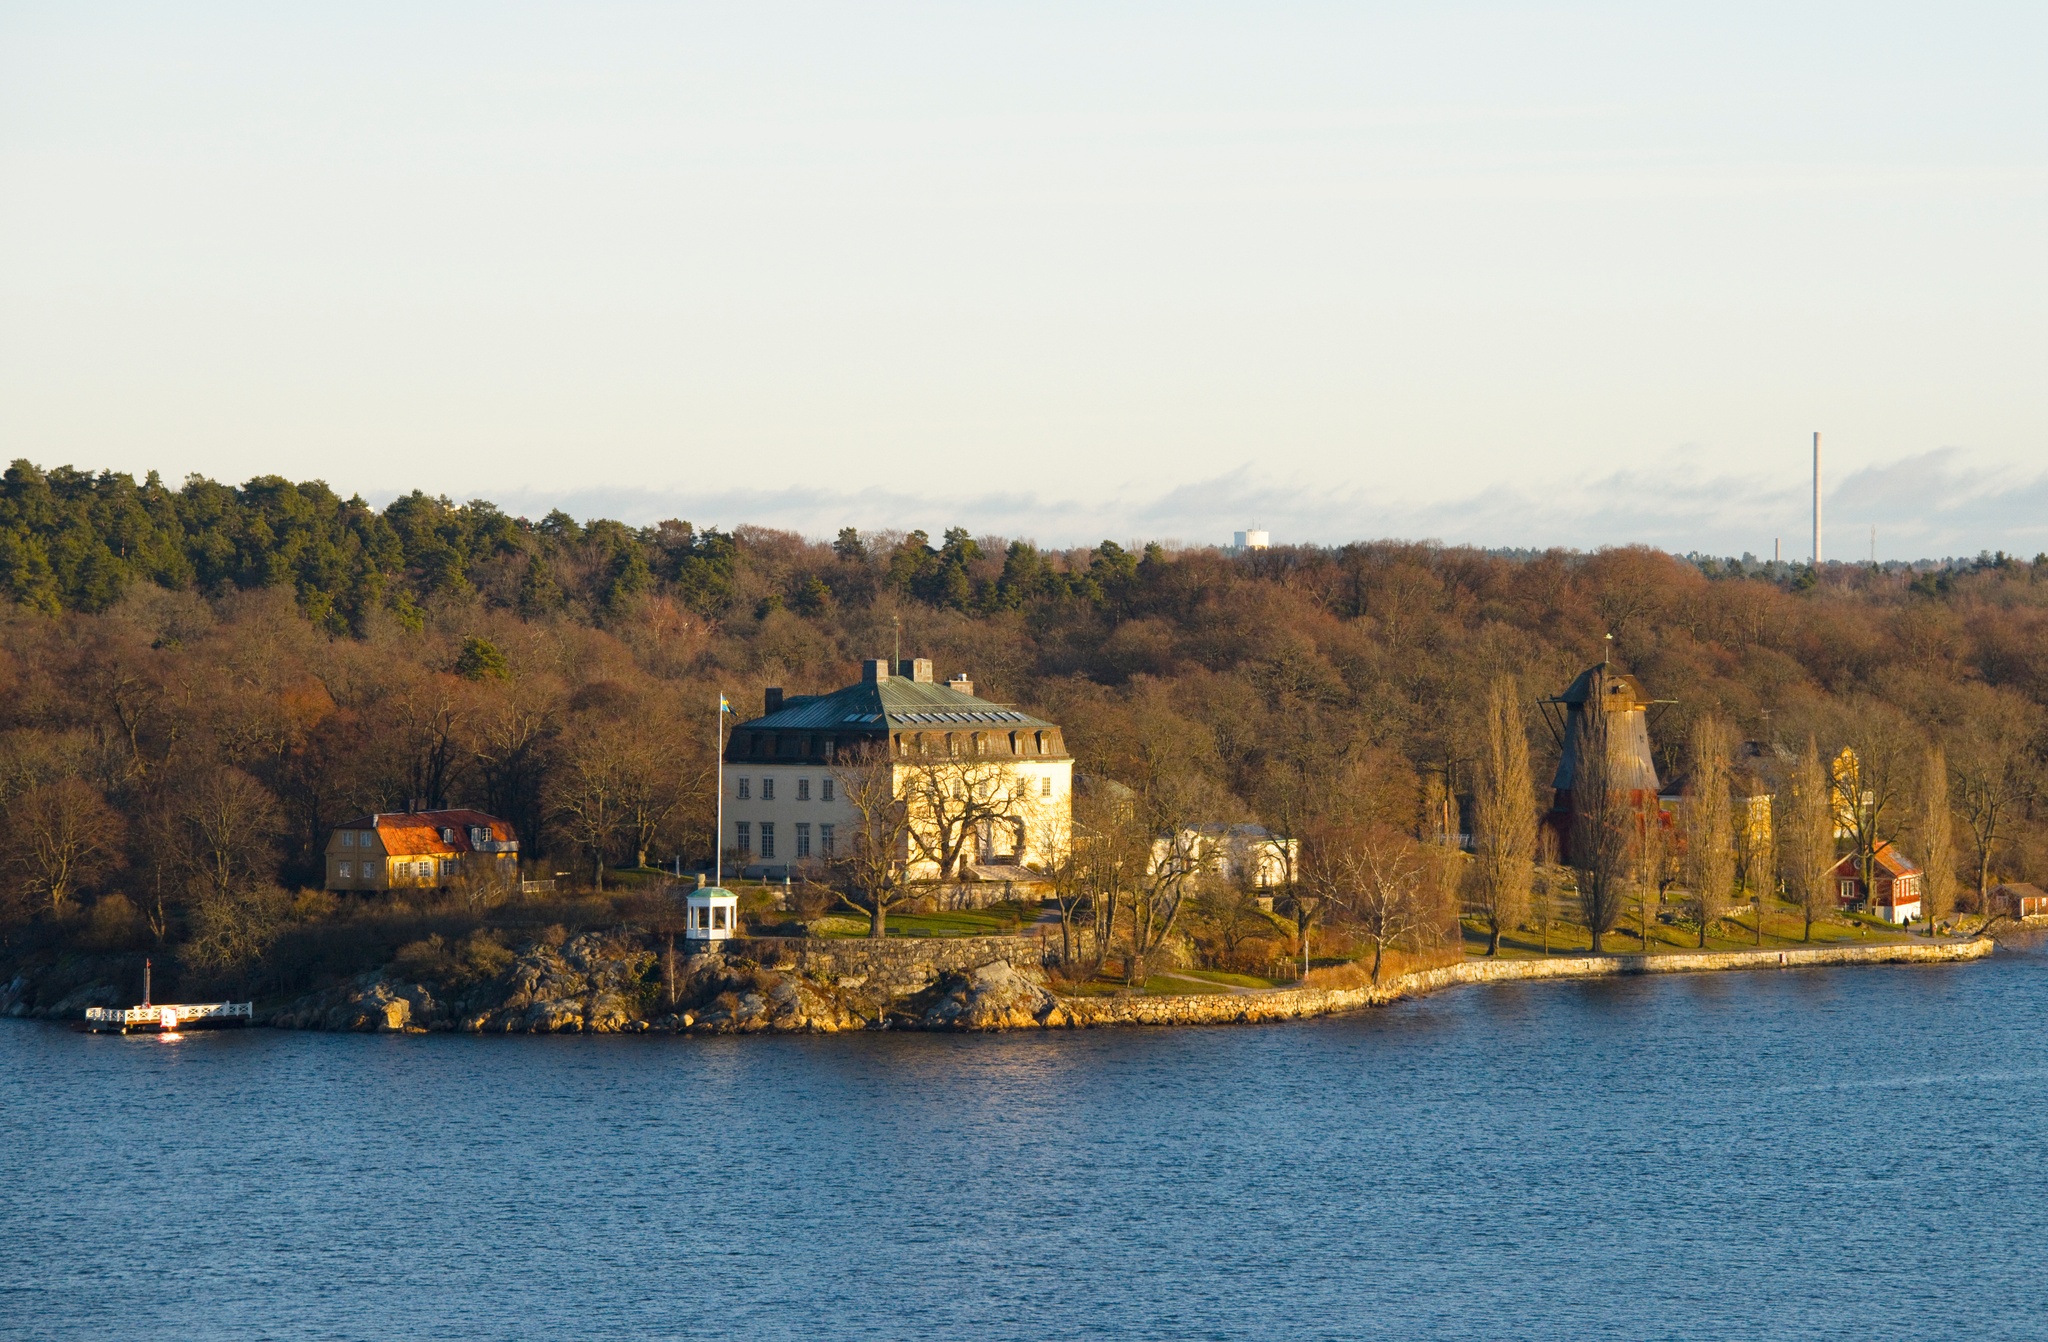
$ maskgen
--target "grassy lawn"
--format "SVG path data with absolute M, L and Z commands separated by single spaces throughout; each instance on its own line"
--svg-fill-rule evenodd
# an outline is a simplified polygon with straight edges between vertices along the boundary
M 1828 922 L 1814 924 L 1811 943 L 1802 939 L 1803 921 L 1790 905 L 1774 904 L 1766 908 L 1763 949 L 1782 949 L 1807 945 L 1892 943 L 1906 939 L 1903 932 L 1873 917 L 1847 912 Z M 1704 948 L 1712 951 L 1758 949 L 1753 910 L 1744 910 L 1739 916 L 1718 921 L 1711 930 Z M 1697 930 L 1652 921 L 1647 952 L 1652 954 L 1700 950 Z M 1590 933 L 1582 926 L 1553 922 L 1550 932 L 1550 954 L 1590 954 Z M 1603 949 L 1610 953 L 1639 954 L 1645 951 L 1631 910 L 1604 939 Z M 1530 957 L 1543 955 L 1543 941 L 1539 930 L 1523 928 L 1503 936 L 1501 950 L 1503 957 Z M 1484 955 L 1488 939 L 1482 922 L 1467 918 L 1462 925 L 1466 954 Z
M 1127 990 L 1121 981 L 1104 978 L 1095 978 L 1080 983 L 1062 984 L 1054 984 L 1054 991 L 1064 996 L 1083 997 L 1098 997 L 1113 996 Z
M 1019 933 L 1037 913 L 1034 908 L 1027 914 L 1015 905 L 995 905 L 985 909 L 916 913 L 891 913 L 886 920 L 885 931 L 889 937 L 954 937 L 1008 935 Z M 812 923 L 815 934 L 824 937 L 862 937 L 868 934 L 869 920 L 864 916 L 840 911 Z
M 1144 981 L 1143 990 L 1147 995 L 1176 995 L 1225 994 L 1230 992 L 1230 988 L 1223 984 L 1196 977 L 1192 971 L 1177 971 L 1175 976 L 1151 975 Z
M 1223 985 L 1254 989 L 1267 989 L 1276 986 L 1271 980 L 1254 976 L 1224 971 L 1203 969 L 1174 971 L 1185 976 Z

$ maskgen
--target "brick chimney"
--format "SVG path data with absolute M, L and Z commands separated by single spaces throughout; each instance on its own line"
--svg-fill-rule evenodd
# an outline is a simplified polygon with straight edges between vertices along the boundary
M 887 659 L 876 658 L 862 661 L 862 678 L 864 683 L 877 683 L 885 681 L 890 678 L 890 665 Z
M 783 702 L 783 689 L 779 687 L 767 687 L 764 693 L 764 714 L 774 714 L 781 709 Z
M 903 659 L 897 666 L 897 676 L 913 680 L 917 683 L 933 683 L 933 664 L 929 658 Z
M 963 673 L 957 673 L 946 682 L 947 687 L 966 695 L 974 695 L 974 682 Z

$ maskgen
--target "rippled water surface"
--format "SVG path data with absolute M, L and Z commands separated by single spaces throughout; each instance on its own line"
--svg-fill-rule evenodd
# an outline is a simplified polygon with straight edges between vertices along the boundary
M 1277 1027 L 970 1037 L 896 1035 L 728 1040 L 333 1036 L 255 1030 L 163 1040 L 86 1036 L 55 1025 L 0 1021 L 0 1337 L 47 1338 L 1209 1337 L 2038 1338 L 2048 1335 L 2043 1143 L 2048 1134 L 2048 958 L 2007 952 L 1976 966 L 1803 971 L 1466 989 L 1356 1017 Z

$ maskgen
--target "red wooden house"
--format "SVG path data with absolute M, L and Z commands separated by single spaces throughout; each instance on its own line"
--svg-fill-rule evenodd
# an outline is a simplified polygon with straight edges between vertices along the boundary
M 1889 842 L 1882 842 L 1875 850 L 1873 865 L 1873 890 L 1865 887 L 1858 855 L 1852 853 L 1840 859 L 1830 871 L 1830 879 L 1836 883 L 1838 903 L 1843 907 L 1875 912 L 1894 924 L 1904 924 L 1922 915 L 1922 872 Z
M 2029 883 L 2014 882 L 1995 885 L 1988 892 L 1986 912 L 2003 913 L 2016 918 L 2024 918 L 2048 914 L 2048 892 L 2044 892 L 2039 886 Z

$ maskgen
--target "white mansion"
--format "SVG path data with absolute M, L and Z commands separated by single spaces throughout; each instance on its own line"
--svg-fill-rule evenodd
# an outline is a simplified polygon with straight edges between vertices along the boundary
M 778 878 L 802 867 L 844 856 L 858 822 L 834 770 L 860 751 L 891 761 L 897 797 L 909 796 L 913 775 L 952 762 L 1001 779 L 1010 801 L 999 820 L 984 820 L 960 842 L 961 867 L 946 876 L 966 880 L 1029 879 L 1024 869 L 1041 868 L 1067 851 L 1072 825 L 1072 762 L 1056 724 L 975 696 L 965 675 L 934 684 L 930 660 L 901 661 L 894 674 L 883 658 L 864 662 L 862 681 L 826 695 L 785 697 L 779 687 L 766 690 L 763 715 L 734 728 L 724 751 L 723 848 L 747 875 Z M 926 880 L 940 875 L 935 865 L 907 850 L 902 856 L 911 876 Z

